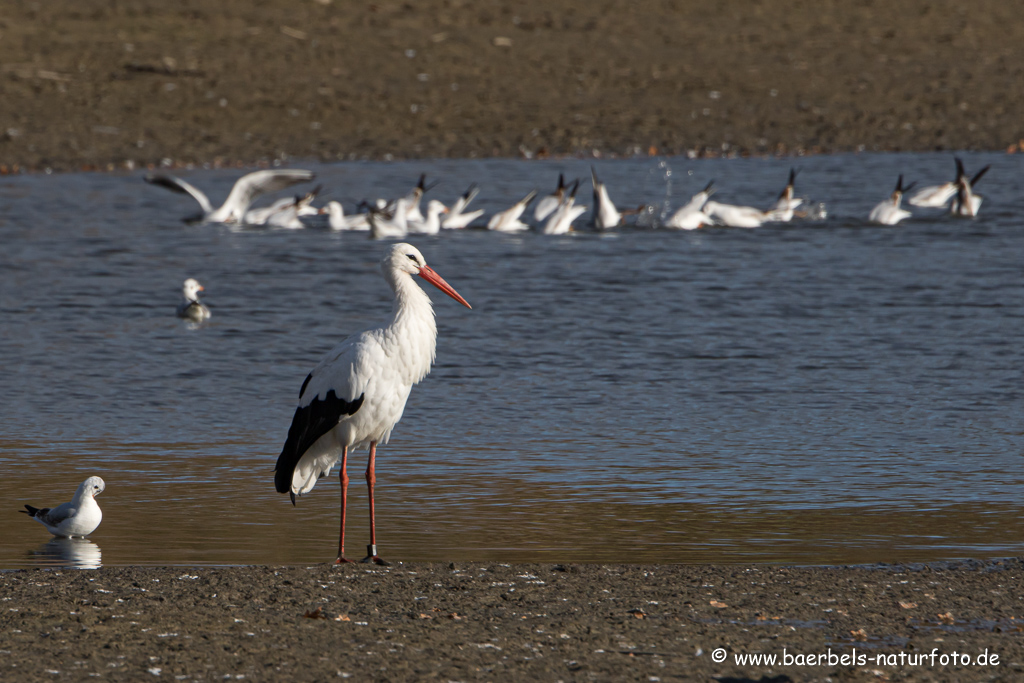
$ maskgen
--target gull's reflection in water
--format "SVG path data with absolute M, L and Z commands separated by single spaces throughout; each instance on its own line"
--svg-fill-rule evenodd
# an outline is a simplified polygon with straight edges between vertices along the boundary
M 88 539 L 72 538 L 54 538 L 31 552 L 37 565 L 47 567 L 61 567 L 85 569 L 97 569 L 101 567 L 101 551 L 98 545 Z

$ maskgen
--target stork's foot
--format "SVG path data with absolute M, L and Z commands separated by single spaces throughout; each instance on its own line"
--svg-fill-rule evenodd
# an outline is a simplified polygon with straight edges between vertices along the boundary
M 336 559 L 334 564 L 338 565 L 342 564 L 355 563 L 355 561 L 348 559 L 343 556 L 340 556 Z
M 368 556 L 361 561 L 364 563 L 373 563 L 382 566 L 390 566 L 390 563 L 389 563 L 378 556 L 376 550 L 376 546 L 372 544 L 367 547 Z

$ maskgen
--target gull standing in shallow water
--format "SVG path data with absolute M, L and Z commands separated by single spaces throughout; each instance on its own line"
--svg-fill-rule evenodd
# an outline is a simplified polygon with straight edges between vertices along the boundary
M 431 300 L 412 277 L 419 276 L 468 308 L 469 304 L 426 263 L 421 253 L 412 245 L 401 243 L 389 247 L 380 263 L 384 276 L 396 297 L 390 321 L 385 325 L 350 336 L 329 352 L 305 379 L 299 391 L 299 403 L 275 469 L 275 487 L 279 493 L 289 493 L 294 505 L 296 496 L 309 492 L 320 477 L 326 475 L 340 459 L 341 517 L 337 563 L 350 562 L 344 555 L 344 541 L 348 479 L 347 458 L 350 449 L 369 447 L 369 458 L 365 476 L 369 492 L 370 540 L 366 562 L 385 563 L 377 556 L 374 509 L 375 456 L 377 443 L 387 443 L 392 430 L 401 418 L 411 389 L 428 374 L 435 356 L 436 326 Z
M 183 295 L 185 300 L 179 305 L 176 312 L 178 317 L 196 322 L 203 322 L 211 317 L 211 312 L 198 298 L 198 292 L 204 291 L 204 287 L 194 278 L 189 278 L 184 281 L 183 288 Z
M 25 505 L 26 510 L 20 511 L 43 524 L 52 535 L 63 538 L 84 537 L 96 530 L 102 521 L 102 512 L 94 497 L 105 490 L 105 482 L 99 476 L 91 476 L 80 485 L 71 501 L 62 504 L 54 508 L 36 508 L 30 505 Z
M 887 225 L 894 225 L 902 220 L 911 216 L 911 212 L 904 210 L 900 207 L 903 194 L 911 189 L 915 183 L 912 183 L 906 187 L 902 186 L 903 176 L 899 175 L 896 187 L 889 199 L 878 204 L 870 213 L 869 218 L 871 222 Z
M 236 181 L 226 201 L 218 208 L 214 209 L 207 196 L 201 191 L 185 181 L 174 176 L 163 174 L 150 174 L 145 177 L 146 182 L 166 188 L 175 192 L 192 196 L 200 206 L 202 214 L 185 220 L 192 222 L 244 224 L 247 213 L 252 202 L 260 195 L 281 190 L 298 183 L 310 181 L 316 177 L 311 171 L 292 169 L 281 170 L 263 170 L 250 173 Z

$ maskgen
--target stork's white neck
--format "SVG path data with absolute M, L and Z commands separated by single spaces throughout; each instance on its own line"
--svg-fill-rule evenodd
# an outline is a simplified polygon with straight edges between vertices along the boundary
M 409 273 L 398 271 L 388 271 L 386 277 L 395 294 L 395 301 L 391 321 L 386 328 L 383 343 L 404 358 L 403 369 L 409 373 L 407 379 L 412 383 L 417 383 L 428 374 L 435 355 L 437 330 L 431 301 L 429 297 Z

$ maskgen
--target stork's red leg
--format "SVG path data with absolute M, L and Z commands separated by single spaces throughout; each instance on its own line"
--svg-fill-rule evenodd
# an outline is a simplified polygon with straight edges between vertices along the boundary
M 339 553 L 335 564 L 339 564 L 353 562 L 344 557 L 344 548 L 347 494 L 347 490 L 349 482 L 349 478 L 347 474 L 347 447 L 343 447 L 341 458 L 340 471 L 341 495 L 341 511 L 339 543 Z
M 370 519 L 370 543 L 368 547 L 368 555 L 362 562 L 373 562 L 377 564 L 384 565 L 388 564 L 377 555 L 375 533 L 375 510 L 374 501 L 375 469 L 375 459 L 376 441 L 370 443 L 368 464 L 365 476 L 368 488 Z

